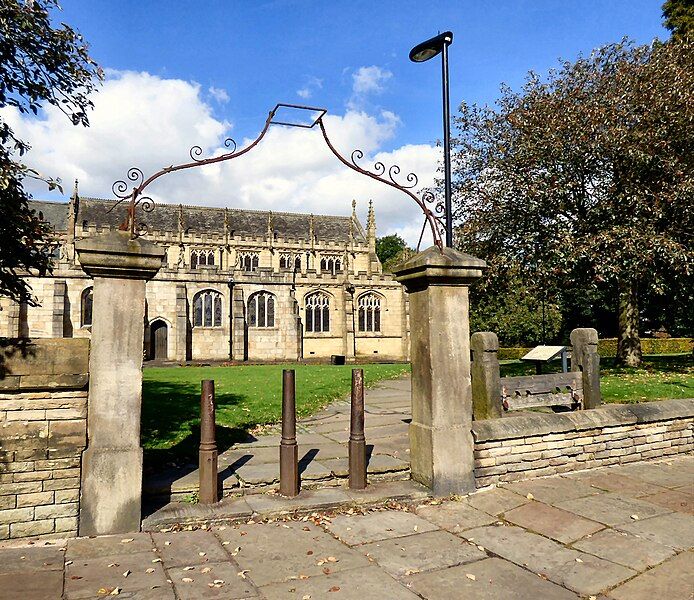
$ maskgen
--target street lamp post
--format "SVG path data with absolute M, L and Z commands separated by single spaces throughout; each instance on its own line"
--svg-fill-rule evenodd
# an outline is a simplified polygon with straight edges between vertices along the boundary
M 442 55 L 443 114 L 444 144 L 445 216 L 445 244 L 448 248 L 453 246 L 452 205 L 451 168 L 450 145 L 450 113 L 449 90 L 448 47 L 453 41 L 453 32 L 447 31 L 417 45 L 410 51 L 409 58 L 414 62 L 424 62 L 440 54 Z

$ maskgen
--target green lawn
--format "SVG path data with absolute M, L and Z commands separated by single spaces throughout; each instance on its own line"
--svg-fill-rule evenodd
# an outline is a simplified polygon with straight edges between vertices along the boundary
M 235 442 L 246 439 L 248 430 L 257 425 L 278 422 L 281 416 L 281 391 L 282 369 L 290 368 L 296 369 L 296 390 L 297 412 L 299 416 L 309 415 L 335 399 L 348 395 L 351 387 L 351 371 L 356 365 L 339 366 L 327 365 L 253 365 L 243 366 L 146 368 L 143 372 L 142 442 L 145 449 L 146 463 L 159 465 L 171 461 L 195 459 L 199 441 L 200 381 L 211 378 L 215 381 L 218 444 L 221 452 Z M 365 383 L 369 386 L 380 380 L 397 377 L 410 369 L 408 364 L 369 364 L 360 366 L 364 371 Z
M 645 356 L 642 367 L 636 368 L 615 367 L 613 359 L 601 359 L 601 390 L 604 403 L 629 403 L 676 398 L 694 398 L 694 362 L 690 353 L 676 355 L 659 355 Z M 502 361 L 501 376 L 529 375 L 535 373 L 535 366 L 519 361 Z M 554 361 L 546 372 L 557 372 L 561 370 L 560 361 Z
M 200 380 L 215 379 L 217 407 L 217 437 L 220 451 L 248 437 L 248 430 L 258 425 L 278 422 L 281 416 L 281 381 L 283 367 L 296 369 L 297 411 L 300 416 L 310 415 L 333 400 L 349 395 L 352 366 L 312 365 L 250 365 L 246 366 L 150 368 L 144 369 L 142 432 L 146 463 L 152 467 L 172 462 L 196 460 L 199 441 L 199 412 Z M 651 400 L 694 397 L 694 367 L 691 355 L 645 356 L 643 367 L 636 369 L 614 367 L 612 359 L 603 359 L 601 365 L 601 388 L 605 403 L 639 402 Z M 363 364 L 367 386 L 380 380 L 397 377 L 411 369 L 408 364 Z M 502 361 L 501 376 L 534 374 L 534 365 L 519 361 Z M 556 360 L 547 371 L 556 372 L 562 368 Z

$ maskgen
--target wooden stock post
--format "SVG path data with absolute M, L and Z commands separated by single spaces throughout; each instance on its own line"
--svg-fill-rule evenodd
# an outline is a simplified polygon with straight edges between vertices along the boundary
M 295 392 L 295 370 L 283 370 L 282 407 L 282 432 L 280 446 L 280 494 L 289 497 L 297 496 L 300 488 L 298 465 L 298 448 L 296 438 L 296 415 Z
M 362 369 L 352 369 L 351 412 L 349 447 L 349 488 L 359 490 L 365 489 L 367 485 L 366 450 L 364 430 L 364 381 Z
M 218 478 L 218 453 L 215 435 L 215 397 L 213 380 L 202 380 L 201 385 L 201 419 L 200 426 L 201 438 L 199 450 L 199 503 L 206 504 L 215 503 L 219 501 Z

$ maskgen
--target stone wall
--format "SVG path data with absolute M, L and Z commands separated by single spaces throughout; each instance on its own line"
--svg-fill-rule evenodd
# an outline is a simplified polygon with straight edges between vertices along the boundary
M 539 413 L 473 422 L 473 431 L 475 442 L 475 476 L 478 487 L 499 483 L 630 462 L 694 451 L 694 399 L 678 399 L 627 405 L 612 405 L 590 410 L 555 414 Z
M 0 539 L 53 535 L 62 537 L 77 536 L 80 492 L 81 456 L 86 444 L 86 430 L 89 339 L 46 339 L 16 341 L 4 340 L 0 352 Z

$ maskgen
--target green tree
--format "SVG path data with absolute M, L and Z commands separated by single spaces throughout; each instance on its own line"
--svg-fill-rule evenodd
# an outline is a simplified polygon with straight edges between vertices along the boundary
M 667 0 L 662 6 L 664 26 L 672 32 L 673 38 L 691 38 L 694 31 L 694 0 Z
M 455 197 L 457 216 L 465 218 L 459 238 L 462 248 L 489 261 L 489 287 L 502 293 L 510 272 L 519 272 L 523 280 L 544 289 L 551 302 L 561 305 L 582 294 L 593 295 L 606 288 L 618 290 L 618 360 L 629 365 L 640 364 L 639 298 L 649 293 L 666 293 L 672 286 L 691 290 L 694 261 L 692 234 L 694 230 L 694 45 L 687 40 L 638 47 L 628 42 L 606 46 L 550 72 L 545 79 L 531 72 L 520 93 L 504 87 L 496 108 L 462 105 L 457 120 L 458 136 L 454 143 Z
M 408 247 L 403 238 L 397 234 L 393 234 L 376 239 L 376 253 L 382 265 L 388 264 L 404 250 Z
M 88 126 L 87 111 L 93 106 L 87 97 L 102 76 L 100 70 L 88 55 L 87 46 L 81 36 L 66 24 L 54 25 L 54 12 L 60 8 L 55 0 L 4 0 L 0 5 L 0 108 L 36 114 L 44 104 L 55 106 L 77 125 Z M 30 288 L 20 274 L 27 271 L 43 274 L 51 270 L 50 251 L 45 242 L 50 233 L 47 225 L 28 205 L 29 196 L 22 185 L 26 177 L 44 180 L 50 189 L 58 188 L 59 182 L 41 175 L 25 163 L 23 158 L 29 149 L 28 144 L 18 138 L 0 113 L 0 240 L 0 296 L 6 296 L 18 302 L 34 303 Z

